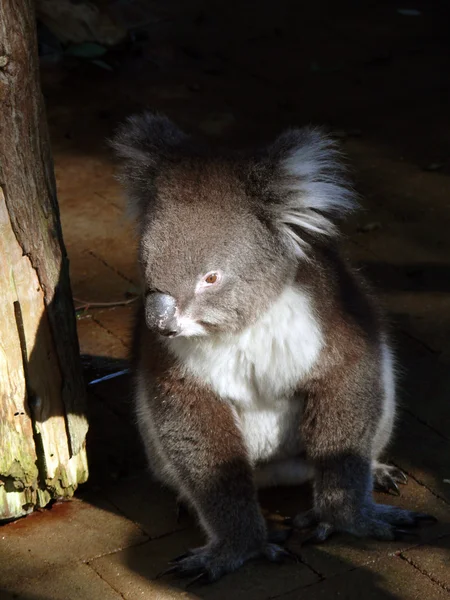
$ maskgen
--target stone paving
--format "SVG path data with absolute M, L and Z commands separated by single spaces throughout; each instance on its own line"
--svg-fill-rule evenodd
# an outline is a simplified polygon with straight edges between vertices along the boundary
M 73 291 L 79 311 L 78 329 L 87 382 L 102 374 L 127 368 L 133 305 L 95 306 L 99 303 L 129 300 L 138 285 L 132 229 L 123 218 L 123 200 L 113 176 L 113 164 L 104 140 L 125 115 L 147 106 L 167 113 L 188 130 L 233 143 L 267 140 L 288 124 L 324 123 L 336 130 L 354 168 L 354 176 L 364 209 L 347 223 L 345 245 L 349 255 L 370 275 L 390 313 L 401 373 L 399 420 L 389 459 L 410 476 L 399 497 L 378 495 L 378 500 L 434 514 L 439 520 L 435 526 L 424 528 L 417 539 L 390 544 L 338 535 L 319 547 L 302 546 L 302 535 L 294 533 L 287 544 L 299 560 L 277 566 L 256 560 L 213 585 L 185 587 L 186 582 L 171 578 L 154 579 L 170 559 L 202 541 L 201 533 L 192 518 L 178 511 L 173 494 L 150 481 L 131 413 L 128 375 L 89 386 L 90 430 L 88 440 L 91 477 L 71 501 L 0 528 L 0 599 L 58 600 L 210 598 L 216 600 L 317 599 L 450 599 L 450 248 L 450 126 L 448 72 L 449 41 L 445 25 L 448 11 L 443 2 L 414 3 L 419 15 L 402 15 L 391 2 L 301 3 L 287 2 L 231 3 L 172 0 L 158 3 L 134 0 L 122 17 L 143 25 L 134 45 L 117 49 L 104 58 L 113 71 L 71 60 L 42 70 L 53 148 L 64 236 L 70 259 Z M 274 520 L 280 514 L 292 515 L 311 504 L 310 489 L 306 487 L 268 490 L 261 495 L 261 505 Z M 127 3 L 111 2 L 117 10 Z

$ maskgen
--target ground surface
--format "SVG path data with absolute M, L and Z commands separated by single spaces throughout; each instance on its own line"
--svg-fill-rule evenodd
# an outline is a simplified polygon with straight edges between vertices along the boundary
M 122 218 L 123 203 L 104 140 L 123 116 L 147 106 L 167 113 L 188 130 L 239 143 L 267 140 L 285 126 L 310 122 L 329 125 L 338 132 L 354 167 L 356 184 L 366 208 L 348 224 L 345 245 L 378 287 L 391 316 L 402 371 L 400 419 L 390 459 L 410 476 L 400 498 L 382 496 L 382 500 L 434 514 L 440 522 L 408 542 L 382 543 L 337 537 L 320 547 L 301 547 L 301 536 L 294 535 L 288 544 L 300 561 L 277 566 L 255 561 L 211 587 L 194 586 L 185 592 L 185 581 L 153 579 L 169 560 L 201 540 L 200 532 L 188 517 L 178 517 L 173 495 L 149 482 L 130 412 L 128 378 L 124 376 L 89 387 L 91 426 L 89 437 L 91 479 L 74 500 L 0 528 L 0 542 L 7 551 L 0 570 L 0 597 L 44 600 L 168 598 L 259 599 L 333 598 L 450 599 L 450 144 L 448 15 L 440 2 L 416 2 L 410 7 L 388 2 L 263 2 L 237 3 L 170 0 L 166 2 L 112 2 L 141 32 L 133 46 L 119 49 L 103 59 L 113 70 L 75 61 L 43 68 L 43 85 L 47 104 L 65 240 L 71 262 L 72 286 L 79 304 L 125 300 L 137 290 L 133 234 Z M 129 327 L 132 305 L 109 308 L 87 307 L 78 320 L 81 350 L 85 358 L 87 381 L 102 372 L 98 357 L 105 357 L 108 370 L 121 370 L 129 350 Z M 272 490 L 261 497 L 263 507 L 275 514 L 291 515 L 310 504 L 308 488 Z M 419 16 L 398 13 L 397 8 L 419 9 Z

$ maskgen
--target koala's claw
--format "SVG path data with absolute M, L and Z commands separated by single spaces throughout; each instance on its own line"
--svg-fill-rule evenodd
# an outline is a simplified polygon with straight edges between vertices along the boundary
M 335 528 L 331 523 L 322 522 L 317 525 L 312 534 L 302 541 L 302 545 L 319 544 L 325 541 L 335 532 Z
M 398 468 L 392 465 L 377 463 L 373 469 L 374 487 L 376 491 L 387 493 L 392 493 L 398 496 L 400 495 L 400 491 L 398 484 L 407 484 L 407 476 Z
M 427 523 L 431 524 L 437 522 L 437 519 L 433 516 L 426 513 L 411 511 L 388 505 L 374 504 L 371 511 L 373 519 L 379 521 L 397 528 L 401 528 L 405 527 L 410 528 L 414 528 Z
M 225 574 L 236 570 L 247 560 L 261 556 L 273 562 L 282 562 L 284 558 L 294 559 L 294 554 L 273 543 L 265 542 L 259 550 L 248 551 L 241 554 L 228 546 L 208 545 L 191 550 L 169 562 L 169 567 L 157 575 L 156 579 L 173 574 L 181 577 L 192 576 L 193 578 L 189 581 L 188 586 L 201 581 L 210 583 L 215 581 Z
M 157 574 L 154 578 L 156 580 L 168 575 L 175 573 L 178 569 L 177 566 L 172 564 L 172 562 L 169 562 L 169 567 L 163 570 Z
M 401 494 L 400 490 L 396 482 L 392 479 L 386 479 L 382 484 L 378 482 L 374 482 L 374 487 L 375 491 L 389 494 L 392 493 L 393 495 L 400 496 Z
M 208 575 L 204 570 L 197 575 L 195 577 L 191 578 L 189 582 L 186 584 L 185 589 L 187 589 L 196 583 L 206 583 L 210 582 L 210 579 Z
M 207 563 L 206 556 L 203 560 L 201 549 L 197 551 L 189 551 L 169 561 L 169 567 L 158 574 L 155 579 L 158 579 L 167 575 L 176 575 L 182 577 L 195 576 L 188 582 L 188 586 L 192 585 L 197 581 L 203 578 L 213 581 L 214 580 L 213 573 L 208 572 L 207 567 Z
M 370 537 L 382 540 L 399 540 L 418 536 L 416 532 L 411 530 L 423 524 L 433 524 L 438 520 L 431 515 L 411 511 L 388 505 L 378 504 L 369 504 L 359 511 L 346 522 L 332 522 L 331 517 L 326 521 L 316 517 L 314 510 L 302 513 L 295 518 L 295 526 L 301 529 L 314 527 L 313 531 L 309 537 L 302 541 L 303 545 L 308 544 L 323 543 L 333 532 L 345 532 L 360 537 Z
M 312 533 L 302 541 L 302 545 L 321 543 L 325 541 L 336 530 L 333 524 L 323 521 L 319 521 L 313 508 L 297 515 L 294 520 L 294 526 L 298 529 L 308 529 L 312 527 L 314 528 Z
M 414 539 L 418 537 L 418 533 L 415 531 L 396 528 L 394 528 L 393 533 L 394 537 L 394 541 L 395 540 L 399 541 L 406 540 L 413 538 Z
M 438 519 L 432 515 L 425 513 L 415 513 L 415 517 L 416 521 L 420 522 L 420 521 L 424 522 L 428 522 L 429 524 L 433 524 L 438 522 Z
M 174 558 L 170 561 L 169 562 L 170 565 L 175 565 L 184 559 L 192 554 L 191 550 L 186 552 Z

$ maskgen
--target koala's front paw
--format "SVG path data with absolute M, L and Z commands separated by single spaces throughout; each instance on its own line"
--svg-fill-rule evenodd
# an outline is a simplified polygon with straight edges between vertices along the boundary
M 363 507 L 345 521 L 320 518 L 314 510 L 298 515 L 294 521 L 294 525 L 298 528 L 313 527 L 313 532 L 303 543 L 319 543 L 324 541 L 334 532 L 345 532 L 360 537 L 370 537 L 383 540 L 396 540 L 418 535 L 411 529 L 417 527 L 423 523 L 433 523 L 437 521 L 433 516 L 423 513 L 415 512 L 387 505 L 373 503 Z
M 161 573 L 158 577 L 170 574 L 177 574 L 181 576 L 194 576 L 189 585 L 197 581 L 212 582 L 216 581 L 225 574 L 236 570 L 248 560 L 255 557 L 262 556 L 273 562 L 280 562 L 285 558 L 291 557 L 290 553 L 274 543 L 264 542 L 261 547 L 255 550 L 239 550 L 226 544 L 209 544 L 189 551 L 185 554 L 173 560 L 170 567 Z

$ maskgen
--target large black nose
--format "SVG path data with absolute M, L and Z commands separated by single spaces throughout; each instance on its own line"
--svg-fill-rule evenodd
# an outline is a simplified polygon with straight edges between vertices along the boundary
M 152 292 L 146 295 L 145 302 L 145 316 L 147 327 L 152 330 L 157 330 L 160 334 L 171 337 L 177 334 L 179 330 L 176 317 L 176 300 L 170 295 L 157 292 Z

